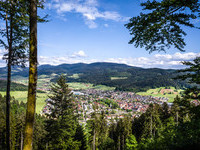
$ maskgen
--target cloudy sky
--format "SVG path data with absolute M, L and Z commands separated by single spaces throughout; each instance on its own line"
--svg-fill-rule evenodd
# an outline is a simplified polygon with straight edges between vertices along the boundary
M 187 43 L 186 52 L 182 53 L 174 49 L 169 49 L 166 53 L 162 52 L 155 52 L 150 54 L 142 48 L 136 48 L 128 43 L 131 37 L 128 31 L 124 26 L 124 24 L 128 23 L 129 18 L 139 15 L 141 11 L 140 2 L 145 0 L 66 0 L 47 0 L 46 7 L 44 10 L 39 10 L 39 14 L 42 16 L 49 14 L 49 23 L 38 24 L 38 39 L 39 65 L 46 64 L 56 65 L 64 63 L 77 63 L 81 62 L 85 63 L 100 62 L 109 62 L 122 63 L 134 66 L 149 68 L 151 67 L 168 68 L 182 68 L 180 62 L 185 60 L 189 61 L 200 55 L 200 44 L 199 40 L 200 30 L 195 29 L 183 28 L 187 31 L 186 41 Z M 5 62 L 1 58 L 4 53 L 4 49 L 0 49 L 0 67 L 5 66 Z M 200 20 L 195 20 L 196 25 L 200 26 Z

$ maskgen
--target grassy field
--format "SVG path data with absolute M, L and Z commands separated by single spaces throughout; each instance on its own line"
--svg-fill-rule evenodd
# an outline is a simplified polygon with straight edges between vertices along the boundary
M 36 109 L 36 113 L 40 113 L 40 112 L 44 106 L 45 105 L 45 101 L 47 98 L 47 93 L 37 93 Z M 23 101 L 25 104 L 27 101 L 27 91 L 11 91 L 11 96 L 14 96 L 15 99 L 21 101 Z M 7 93 L 5 92 L 0 92 L 1 95 L 5 95 Z
M 71 76 L 67 76 L 70 78 L 78 79 L 79 78 L 79 74 L 74 74 Z
M 127 79 L 129 77 L 111 77 L 111 80 L 121 80 L 119 79 L 123 80 L 121 79 Z
M 151 89 L 147 90 L 149 91 L 143 92 L 139 92 L 136 94 L 141 95 L 150 95 L 156 97 L 165 97 L 169 99 L 168 102 L 173 102 L 174 100 L 174 99 L 177 95 L 180 96 L 180 92 L 184 91 L 180 89 L 175 89 L 174 87 L 170 87 L 170 89 L 165 89 L 165 87 L 159 87 L 161 88 Z
M 70 88 L 73 89 L 77 90 L 84 89 L 90 89 L 92 88 L 102 90 L 114 90 L 114 88 L 113 87 L 109 87 L 102 85 L 93 86 L 92 84 L 86 83 L 68 83 Z M 39 93 L 38 91 L 37 95 L 36 108 L 36 113 L 40 113 L 42 109 L 45 105 L 45 101 L 48 97 L 46 96 L 49 94 L 45 93 Z M 11 96 L 13 96 L 16 100 L 23 101 L 25 104 L 27 101 L 27 91 L 11 91 Z M 41 85 L 38 87 L 41 87 L 45 85 L 48 86 L 48 84 L 50 84 L 50 81 L 48 77 L 47 76 L 46 80 L 43 78 L 38 80 L 38 84 Z M 6 96 L 6 92 L 4 92 L 0 91 L 0 94 L 4 96 L 5 94 Z M 48 81 L 49 83 L 47 83 Z
M 38 88 L 40 88 L 49 87 L 50 83 L 50 81 L 52 78 L 52 76 L 42 75 L 38 76 L 38 78 L 37 84 Z M 13 80 L 14 82 L 26 85 L 28 85 L 28 78 L 24 77 L 20 77 L 18 78 L 17 77 L 13 78 Z
M 113 90 L 116 88 L 114 87 L 110 87 L 103 85 L 99 85 L 93 86 L 93 84 L 87 83 L 71 82 L 73 83 L 68 83 L 69 87 L 74 90 L 88 89 L 92 89 L 105 90 Z

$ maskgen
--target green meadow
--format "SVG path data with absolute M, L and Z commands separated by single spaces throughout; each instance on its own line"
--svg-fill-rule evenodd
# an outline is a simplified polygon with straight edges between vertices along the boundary
M 45 101 L 48 97 L 47 98 L 47 93 L 37 93 L 36 109 L 36 113 L 40 113 L 40 112 L 45 105 Z M 23 101 L 25 104 L 27 101 L 27 91 L 11 91 L 11 96 L 15 98 L 15 99 L 19 101 Z M 6 92 L 1 92 L 0 90 L 0 94 L 2 95 L 6 95 Z
M 168 88 L 170 89 L 165 89 L 165 87 L 159 87 L 161 88 L 150 89 L 145 92 L 139 92 L 136 94 L 141 95 L 150 95 L 156 97 L 165 97 L 169 99 L 168 102 L 173 102 L 175 97 L 178 95 L 178 96 L 182 96 L 179 94 L 184 90 L 180 89 L 176 89 L 173 87 Z
M 68 83 L 69 87 L 74 90 L 87 89 L 91 89 L 91 88 L 95 89 L 104 90 L 112 90 L 116 89 L 114 87 L 110 87 L 102 85 L 93 86 L 93 84 L 87 83 L 78 83 L 74 82 L 72 83 Z M 45 101 L 48 97 L 48 93 L 43 93 L 37 92 L 36 110 L 36 113 L 40 113 L 42 109 L 45 105 Z M 11 91 L 11 96 L 15 98 L 15 99 L 19 101 L 23 101 L 25 104 L 27 101 L 27 91 Z M 45 78 L 44 75 L 41 79 L 39 76 L 38 83 L 38 87 L 40 88 L 45 87 L 49 88 L 50 83 L 51 85 L 50 78 L 48 77 Z M 23 79 L 18 82 L 19 83 L 27 84 L 27 79 Z M 0 91 L 0 94 L 4 96 L 6 95 L 6 92 L 2 91 Z
M 93 84 L 87 83 L 72 82 L 71 82 L 67 84 L 69 85 L 69 87 L 74 90 L 78 90 L 91 89 L 106 90 L 113 90 L 116 88 L 114 87 L 110 87 L 103 85 L 98 85 L 94 86 Z
M 129 77 L 111 77 L 111 80 L 120 80 L 127 79 Z

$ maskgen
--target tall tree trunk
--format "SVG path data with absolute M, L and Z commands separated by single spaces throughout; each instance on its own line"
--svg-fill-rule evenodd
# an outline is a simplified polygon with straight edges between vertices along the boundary
M 95 137 L 96 139 L 95 134 L 95 129 L 94 129 L 93 142 L 93 150 L 95 150 Z
M 152 131 L 153 130 L 152 123 L 153 123 L 152 118 L 152 112 L 151 115 L 150 122 L 151 120 L 150 125 L 150 132 L 151 140 L 153 138 Z
M 178 127 L 178 110 L 176 113 L 176 123 Z
M 28 96 L 27 107 L 26 114 L 25 133 L 24 144 L 23 149 L 26 150 L 32 150 L 32 143 L 33 135 L 34 121 L 35 113 L 36 101 L 36 97 L 37 79 L 37 0 L 30 0 L 30 44 L 29 65 L 29 77 Z
M 10 94 L 11 78 L 11 69 L 12 59 L 11 61 L 12 53 L 12 40 L 13 36 L 12 38 L 13 30 L 13 12 L 12 8 L 13 4 L 11 0 L 11 10 L 8 11 L 12 12 L 10 14 L 10 31 L 9 31 L 7 15 L 6 13 L 6 30 L 7 34 L 8 48 L 8 55 L 7 72 L 7 82 L 6 99 L 6 138 L 7 150 L 10 150 L 10 142 L 11 144 L 10 137 Z
M 23 129 L 21 132 L 21 139 L 20 150 L 23 150 Z
M 7 84 L 6 99 L 6 138 L 7 150 L 10 150 L 10 93 L 11 77 L 11 62 L 10 58 L 11 54 L 10 53 L 11 53 L 9 49 L 9 54 L 7 69 Z
M 122 150 L 124 150 L 124 142 L 125 138 L 124 140 L 124 135 L 122 135 Z
M 120 145 L 121 147 L 120 140 L 120 136 L 118 136 L 118 150 L 120 150 Z

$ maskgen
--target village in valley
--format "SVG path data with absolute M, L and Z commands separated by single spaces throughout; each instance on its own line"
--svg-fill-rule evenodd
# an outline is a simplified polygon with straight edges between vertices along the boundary
M 108 123 L 112 120 L 116 121 L 118 119 L 123 118 L 127 115 L 131 117 L 131 118 L 138 117 L 148 109 L 150 103 L 156 104 L 162 104 L 165 102 L 169 104 L 167 105 L 171 105 L 171 103 L 168 103 L 168 98 L 164 97 L 142 96 L 137 94 L 133 92 L 117 91 L 106 91 L 94 89 L 84 89 L 86 90 L 73 91 L 73 97 L 75 101 L 76 111 L 75 113 L 78 114 L 78 119 L 81 124 L 85 124 L 87 120 L 91 119 L 91 116 L 93 112 L 99 113 L 104 112 Z M 50 103 L 51 99 L 46 99 L 46 104 L 42 111 L 43 114 L 50 114 L 51 112 L 51 107 L 52 107 Z

